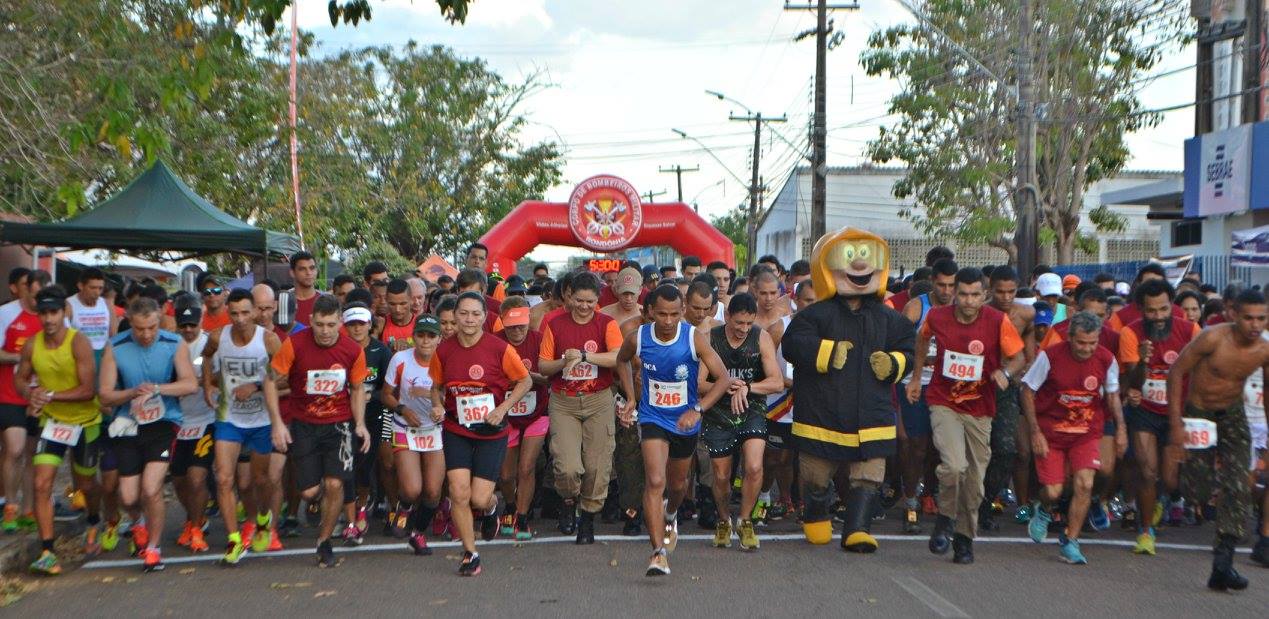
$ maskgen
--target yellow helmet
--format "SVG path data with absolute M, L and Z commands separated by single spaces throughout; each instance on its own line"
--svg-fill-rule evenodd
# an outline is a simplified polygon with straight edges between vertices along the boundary
M 851 296 L 860 296 L 874 293 L 884 300 L 888 283 L 889 253 L 888 243 L 880 237 L 867 231 L 847 227 L 827 234 L 818 240 L 813 249 L 811 259 L 811 274 L 817 298 L 823 300 L 839 294 Z

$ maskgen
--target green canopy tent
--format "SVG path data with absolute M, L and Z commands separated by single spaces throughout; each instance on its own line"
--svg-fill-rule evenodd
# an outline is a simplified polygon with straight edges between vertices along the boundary
M 257 256 L 288 255 L 301 249 L 297 236 L 260 229 L 231 216 L 215 207 L 194 192 L 160 160 L 120 192 L 80 215 L 58 223 L 28 223 L 4 222 L 0 232 L 0 242 L 82 249 L 95 248 L 128 251 L 176 251 L 194 255 L 228 252 Z

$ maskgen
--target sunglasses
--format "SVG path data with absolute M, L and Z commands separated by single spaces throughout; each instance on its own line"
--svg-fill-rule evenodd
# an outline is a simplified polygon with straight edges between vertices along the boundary
M 202 290 L 202 294 L 205 296 L 211 296 L 220 294 L 224 291 L 224 287 L 210 287 Z

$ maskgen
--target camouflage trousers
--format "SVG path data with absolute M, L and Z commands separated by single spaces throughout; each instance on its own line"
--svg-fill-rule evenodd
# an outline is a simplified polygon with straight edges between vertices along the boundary
M 996 401 L 996 413 L 992 423 L 990 440 L 991 456 L 984 475 L 984 486 L 983 505 L 990 505 L 995 498 L 1010 483 L 1017 454 L 1017 427 L 1021 416 L 1020 403 L 1020 388 L 1012 383 L 1007 390 L 997 392 Z
M 1224 534 L 1242 540 L 1245 534 L 1245 526 L 1251 514 L 1251 495 L 1249 479 L 1250 455 L 1250 433 L 1241 398 L 1225 411 L 1209 411 L 1201 410 L 1187 403 L 1184 416 L 1214 421 L 1217 426 L 1217 445 L 1206 450 L 1189 450 L 1187 459 L 1180 469 L 1180 489 L 1188 496 L 1202 504 L 1206 504 L 1215 496 L 1217 541 Z
M 624 511 L 641 509 L 645 477 L 638 424 L 626 428 L 618 424 L 616 430 L 613 468 L 618 488 L 619 507 Z

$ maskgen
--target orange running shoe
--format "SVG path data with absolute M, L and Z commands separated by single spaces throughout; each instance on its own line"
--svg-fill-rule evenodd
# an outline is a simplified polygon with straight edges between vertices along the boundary
M 188 546 L 189 550 L 196 553 L 208 551 L 209 547 L 205 539 L 204 533 L 201 528 L 197 526 L 192 526 L 191 531 L 190 542 Z
M 938 515 L 938 507 L 935 498 L 932 496 L 928 495 L 921 497 L 922 512 L 927 515 Z
M 253 538 L 256 531 L 256 523 L 249 521 L 240 526 L 241 539 L 249 546 Z
M 143 550 L 141 554 L 143 561 L 143 571 L 148 572 L 160 571 L 164 569 L 164 565 L 162 562 L 160 550 L 157 548 L 148 548 Z
M 148 530 L 144 524 L 134 524 L 131 529 L 131 548 L 133 556 L 140 556 L 140 553 L 147 547 L 149 539 Z
M 178 546 L 189 547 L 191 543 L 192 531 L 194 528 L 193 523 L 187 520 L 185 523 L 181 533 L 178 537 L 177 542 Z
M 270 536 L 269 543 L 267 550 L 269 552 L 274 552 L 283 550 L 283 546 L 280 541 L 280 537 L 276 527 L 271 527 L 269 531 Z

